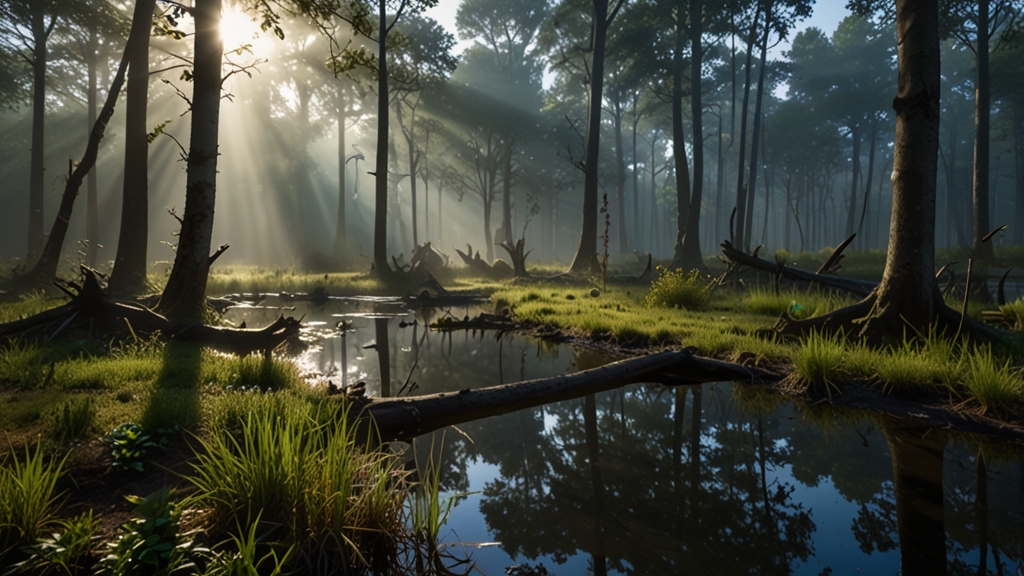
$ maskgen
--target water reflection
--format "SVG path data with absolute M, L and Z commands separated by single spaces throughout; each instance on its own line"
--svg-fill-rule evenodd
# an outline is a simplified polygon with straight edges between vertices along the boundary
M 1014 575 L 1024 570 L 1024 468 L 1019 447 L 1001 448 L 863 413 L 794 405 L 760 389 L 723 384 L 672 387 L 640 385 L 469 423 L 419 438 L 413 445 L 421 463 L 432 448 L 442 467 L 441 485 L 448 494 L 469 493 L 455 509 L 445 532 L 449 541 L 500 544 L 469 549 L 484 574 L 502 574 L 505 567 L 522 562 L 543 563 L 551 574 L 997 574 Z M 332 378 L 367 381 L 370 393 L 398 392 L 408 380 L 419 385 L 413 393 L 432 393 L 549 376 L 602 364 L 606 357 L 516 337 L 496 339 L 493 333 L 439 333 L 426 330 L 432 312 L 410 312 L 401 307 L 360 304 L 357 311 L 329 306 L 306 317 L 325 323 L 307 335 L 312 345 L 303 364 Z M 350 331 L 338 331 L 337 320 L 345 320 Z M 362 347 L 374 340 L 377 352 Z

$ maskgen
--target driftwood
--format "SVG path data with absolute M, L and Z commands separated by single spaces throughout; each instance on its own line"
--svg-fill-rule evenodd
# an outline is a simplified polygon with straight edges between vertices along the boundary
M 783 277 L 793 280 L 816 283 L 833 288 L 848 291 L 861 296 L 867 296 L 878 286 L 877 282 L 838 277 L 830 275 L 813 273 L 797 268 L 786 266 L 781 272 Z M 728 240 L 722 243 L 723 255 L 731 261 L 738 264 L 766 271 L 775 274 L 780 274 L 779 265 L 773 262 L 749 255 L 734 247 Z
M 252 330 L 223 328 L 191 323 L 176 323 L 140 304 L 114 302 L 105 295 L 93 270 L 83 266 L 81 285 L 70 282 L 66 283 L 70 289 L 57 285 L 72 298 L 69 302 L 61 306 L 24 319 L 0 325 L 0 338 L 7 339 L 23 336 L 52 338 L 68 330 L 72 324 L 90 331 L 111 332 L 123 332 L 139 337 L 145 337 L 159 333 L 164 337 L 195 343 L 224 352 L 243 355 L 258 351 L 269 351 L 298 335 L 300 321 L 293 318 L 280 318 L 265 328 Z
M 497 244 L 508 252 L 513 266 L 513 275 L 517 278 L 528 278 L 530 276 L 525 267 L 525 260 L 532 251 L 525 251 L 525 238 L 520 238 L 513 246 L 506 242 Z
M 762 370 L 693 356 L 688 350 L 664 352 L 621 361 L 591 370 L 549 378 L 491 387 L 416 397 L 371 399 L 359 409 L 360 416 L 372 416 L 382 440 L 406 439 L 452 425 L 610 390 L 631 383 L 669 381 L 675 384 L 738 380 L 750 382 L 771 382 L 780 379 L 778 375 Z
M 479 251 L 474 252 L 470 244 L 467 244 L 467 251 L 465 253 L 458 249 L 455 250 L 467 267 L 479 274 L 495 278 L 505 278 L 513 275 L 515 271 L 511 265 L 501 259 L 496 259 L 493 264 L 489 264 L 480 256 Z

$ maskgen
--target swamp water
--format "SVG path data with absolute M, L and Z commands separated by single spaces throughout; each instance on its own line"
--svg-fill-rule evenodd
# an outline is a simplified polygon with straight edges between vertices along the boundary
M 544 566 L 548 574 L 769 574 L 896 575 L 903 557 L 926 575 L 947 564 L 951 574 L 1024 574 L 1024 450 L 922 428 L 872 414 L 788 401 L 761 389 L 725 383 L 670 388 L 654 384 L 637 384 L 597 395 L 472 422 L 415 439 L 411 451 L 420 463 L 440 454 L 442 495 L 458 498 L 441 536 L 455 556 L 469 555 L 481 573 L 500 576 L 512 565 Z M 448 312 L 458 318 L 476 314 L 481 308 L 413 311 L 401 300 L 333 299 L 323 306 L 295 302 L 294 315 L 306 314 L 303 337 L 311 346 L 298 360 L 304 371 L 321 374 L 336 384 L 366 382 L 368 395 L 381 395 L 381 354 L 391 371 L 384 395 L 395 395 L 408 380 L 414 396 L 551 376 L 593 367 L 612 360 L 594 352 L 512 336 L 497 338 L 493 332 L 435 332 L 425 327 Z M 280 310 L 241 307 L 228 310 L 227 319 L 257 327 L 275 319 Z

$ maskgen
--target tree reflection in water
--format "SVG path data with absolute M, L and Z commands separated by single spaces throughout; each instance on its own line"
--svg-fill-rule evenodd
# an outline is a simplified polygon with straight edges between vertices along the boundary
M 478 551 L 490 575 L 519 560 L 544 561 L 553 575 L 602 570 L 602 559 L 608 573 L 817 574 L 830 567 L 835 574 L 857 569 L 866 574 L 896 574 L 903 555 L 904 573 L 1017 574 L 1024 551 L 1024 473 L 1019 446 L 1004 447 L 974 438 L 952 437 L 943 446 L 935 432 L 910 434 L 902 427 L 870 414 L 794 403 L 756 387 L 711 384 L 700 386 L 635 385 L 599 395 L 473 422 L 414 442 L 419 462 L 426 462 L 431 446 L 442 463 L 441 488 L 447 492 L 480 491 L 454 510 L 453 523 L 461 526 L 459 534 L 448 533 L 449 540 L 500 541 L 502 547 Z M 494 333 L 431 333 L 423 329 L 431 318 L 421 310 L 415 324 L 408 315 L 391 321 L 368 314 L 349 316 L 352 332 L 325 343 L 327 353 L 315 359 L 321 371 L 342 370 L 367 381 L 373 392 L 382 372 L 394 395 L 411 372 L 419 387 L 414 393 L 427 394 L 554 375 L 607 362 L 607 357 L 513 336 L 496 340 Z M 232 321 L 258 323 L 255 315 L 277 311 L 249 310 Z M 377 350 L 365 350 L 362 344 L 376 337 Z M 551 561 L 569 561 L 569 567 L 551 566 Z

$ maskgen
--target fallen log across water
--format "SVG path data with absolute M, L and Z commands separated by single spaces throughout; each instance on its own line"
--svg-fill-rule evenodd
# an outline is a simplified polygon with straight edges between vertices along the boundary
M 252 330 L 215 327 L 202 324 L 174 322 L 140 304 L 115 302 L 108 298 L 101 287 L 94 271 L 82 266 L 82 284 L 67 283 L 76 292 L 60 287 L 72 298 L 66 304 L 20 320 L 0 325 L 0 339 L 5 340 L 18 337 L 37 337 L 49 339 L 77 328 L 99 333 L 122 332 L 127 336 L 146 337 L 158 333 L 167 338 L 194 343 L 223 352 L 241 355 L 272 350 L 299 334 L 300 320 L 282 317 L 265 328 Z
M 620 361 L 598 368 L 567 375 L 503 385 L 407 398 L 374 398 L 355 408 L 359 416 L 372 416 L 383 441 L 407 439 L 448 426 L 602 392 L 637 382 L 670 382 L 674 384 L 728 381 L 768 383 L 779 380 L 781 376 L 765 370 L 698 357 L 687 350 L 663 352 Z
M 815 283 L 853 293 L 862 296 L 867 296 L 878 286 L 877 282 L 868 281 L 814 273 L 789 266 L 783 266 L 781 272 L 783 277 L 799 281 Z M 738 264 L 765 271 L 778 275 L 780 266 L 775 262 L 762 259 L 756 256 L 747 254 L 734 247 L 728 240 L 721 244 L 725 257 Z

